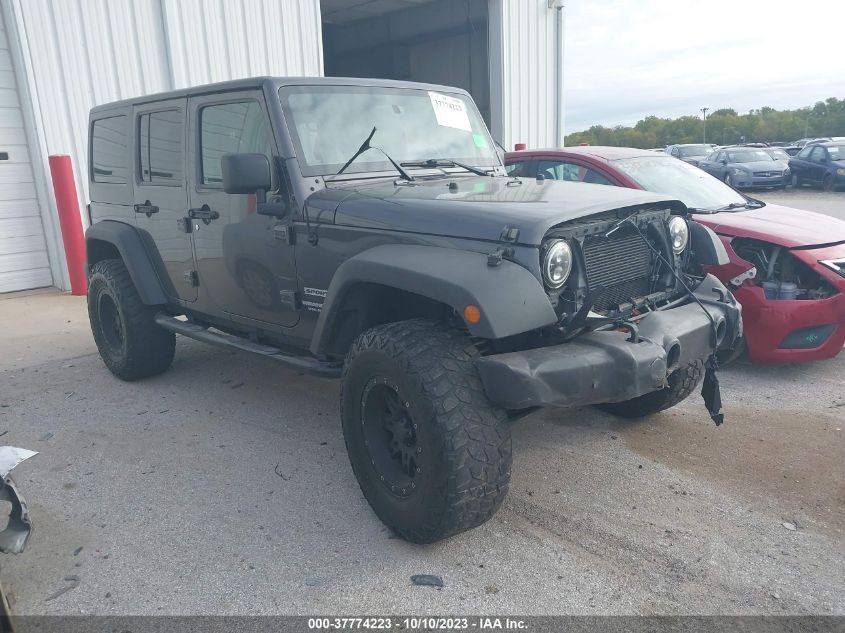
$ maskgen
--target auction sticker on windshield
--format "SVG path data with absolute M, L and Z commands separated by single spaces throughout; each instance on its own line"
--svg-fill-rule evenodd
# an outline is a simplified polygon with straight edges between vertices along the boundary
M 471 132 L 472 130 L 468 114 L 466 110 L 466 106 L 463 100 L 434 92 L 428 92 L 436 118 L 437 122 L 440 126 L 444 126 Z

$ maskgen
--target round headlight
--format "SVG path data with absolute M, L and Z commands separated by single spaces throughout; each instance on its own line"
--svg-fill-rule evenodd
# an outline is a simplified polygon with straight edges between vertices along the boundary
M 674 216 L 669 223 L 669 232 L 673 250 L 675 254 L 680 254 L 687 246 L 689 238 L 689 229 L 687 223 L 682 217 Z
M 567 242 L 563 240 L 559 240 L 550 244 L 544 257 L 543 264 L 543 272 L 546 283 L 553 288 L 558 288 L 564 284 L 571 271 L 573 258 L 571 248 Z

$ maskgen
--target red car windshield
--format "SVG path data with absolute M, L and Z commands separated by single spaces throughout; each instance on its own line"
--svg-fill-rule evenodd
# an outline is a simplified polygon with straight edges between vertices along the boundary
M 680 200 L 691 209 L 702 211 L 714 211 L 732 206 L 736 208 L 744 208 L 748 200 L 733 189 L 719 180 L 698 168 L 667 156 L 663 157 L 658 155 L 615 160 L 611 162 L 612 166 L 624 173 L 636 182 L 639 186 L 648 191 L 670 195 Z

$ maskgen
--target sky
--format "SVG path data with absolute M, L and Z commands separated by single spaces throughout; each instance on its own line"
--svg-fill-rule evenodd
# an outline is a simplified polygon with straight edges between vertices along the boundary
M 845 2 L 838 0 L 566 0 L 565 51 L 566 133 L 577 132 L 594 125 L 631 125 L 649 115 L 668 117 L 700 114 L 700 108 L 733 108 L 740 113 L 765 106 L 781 109 L 811 105 L 830 96 L 845 99 Z

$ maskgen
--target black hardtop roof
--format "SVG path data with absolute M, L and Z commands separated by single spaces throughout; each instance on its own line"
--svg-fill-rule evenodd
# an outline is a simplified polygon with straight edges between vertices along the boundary
M 292 85 L 337 85 L 405 88 L 457 93 L 469 96 L 465 90 L 459 88 L 441 85 L 394 80 L 369 78 L 329 77 L 279 77 L 261 76 L 203 85 L 131 98 L 96 106 L 90 110 L 92 116 L 102 112 L 133 105 L 150 103 L 177 98 L 252 89 L 262 89 L 266 87 L 274 91 L 283 86 Z

